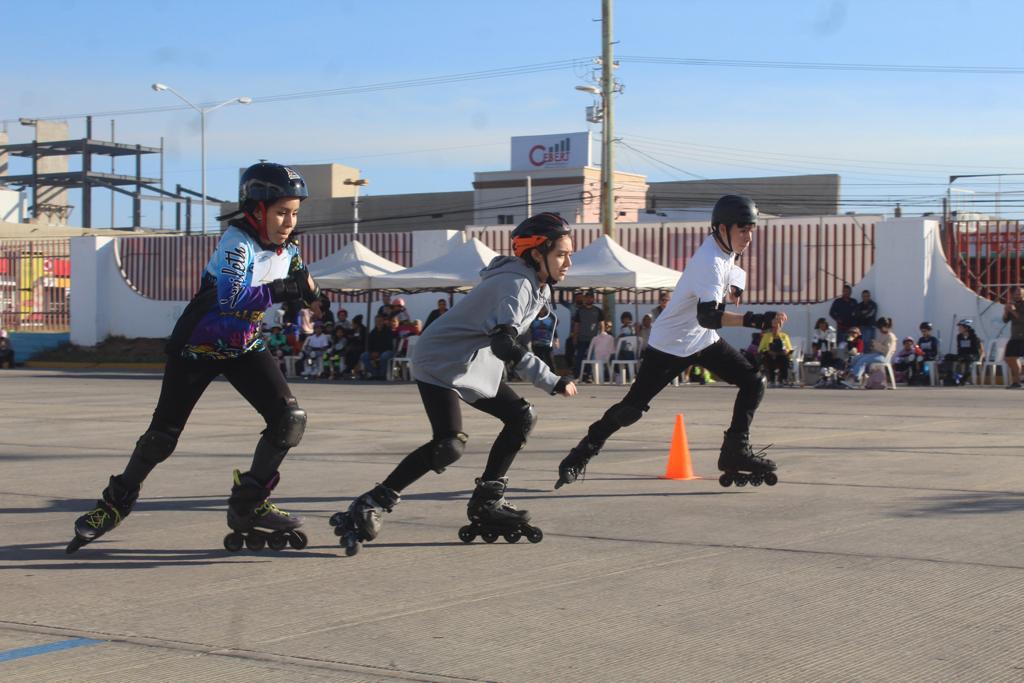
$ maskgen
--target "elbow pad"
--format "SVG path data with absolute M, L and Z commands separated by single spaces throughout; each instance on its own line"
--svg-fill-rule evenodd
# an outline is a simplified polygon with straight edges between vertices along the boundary
M 489 334 L 490 340 L 490 348 L 496 357 L 503 361 L 510 362 L 518 364 L 528 352 L 526 348 L 519 344 L 515 328 L 509 325 L 500 325 L 492 330 Z
M 748 310 L 743 317 L 743 326 L 764 331 L 770 329 L 773 321 L 777 314 L 775 311 L 768 311 L 762 314 L 758 314 Z
M 699 325 L 707 329 L 720 329 L 722 326 L 722 317 L 726 304 L 713 301 L 704 302 L 699 300 L 697 307 L 697 320 Z

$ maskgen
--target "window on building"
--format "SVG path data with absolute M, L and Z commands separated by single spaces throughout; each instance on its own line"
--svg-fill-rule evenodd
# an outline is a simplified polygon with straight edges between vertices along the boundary
M 508 214 L 500 214 L 497 216 L 499 225 L 509 225 L 514 224 L 514 215 Z

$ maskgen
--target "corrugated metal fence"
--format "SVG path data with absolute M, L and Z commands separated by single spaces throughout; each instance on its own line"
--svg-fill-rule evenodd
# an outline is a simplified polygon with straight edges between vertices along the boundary
M 1021 221 L 956 221 L 947 224 L 945 232 L 945 250 L 950 267 L 963 283 L 982 297 L 997 301 L 1005 301 L 1011 285 L 1021 286 L 1024 281 L 1024 270 L 1022 260 L 1024 245 Z
M 70 280 L 70 241 L 66 239 L 0 240 L 0 327 L 12 331 L 64 332 L 70 329 L 69 308 Z
M 123 275 L 129 284 L 142 295 L 157 300 L 189 300 L 198 288 L 203 270 L 219 240 L 219 236 L 191 236 L 159 237 L 124 237 L 117 240 L 118 258 Z M 407 267 L 411 265 L 412 247 L 412 234 L 407 233 L 368 233 L 357 236 L 360 242 L 383 257 Z M 305 263 L 313 263 L 339 250 L 356 237 L 350 234 L 319 234 L 300 236 L 300 248 Z M 339 301 L 363 301 L 365 297 L 331 294 L 332 299 Z
M 813 219 L 805 221 L 770 220 L 759 224 L 752 244 L 738 262 L 748 272 L 748 286 L 743 299 L 750 304 L 798 304 L 819 302 L 840 296 L 843 283 L 856 283 L 867 273 L 874 261 L 874 223 L 863 223 L 850 219 Z M 675 270 L 682 270 L 691 256 L 710 232 L 707 223 L 681 226 L 622 226 L 617 229 L 617 240 L 626 249 L 642 257 Z M 497 252 L 510 253 L 510 229 L 489 227 L 470 231 L 470 236 L 478 238 Z M 573 228 L 574 247 L 578 252 L 602 235 L 598 227 Z M 657 292 L 641 293 L 622 292 L 617 299 L 624 302 L 651 303 L 657 301 Z

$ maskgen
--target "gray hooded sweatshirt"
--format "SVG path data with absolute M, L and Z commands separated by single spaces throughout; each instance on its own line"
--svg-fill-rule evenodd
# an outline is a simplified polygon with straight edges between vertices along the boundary
M 413 350 L 412 373 L 415 380 L 455 390 L 468 403 L 495 396 L 503 376 L 504 362 L 497 358 L 490 349 L 490 332 L 500 325 L 512 325 L 518 336 L 528 329 L 542 307 L 548 304 L 548 288 L 539 284 L 536 273 L 520 257 L 498 256 L 481 273 L 482 281 L 444 315 L 424 331 Z M 542 361 L 531 353 L 527 353 L 515 368 L 517 373 L 548 393 L 552 393 L 559 379 Z

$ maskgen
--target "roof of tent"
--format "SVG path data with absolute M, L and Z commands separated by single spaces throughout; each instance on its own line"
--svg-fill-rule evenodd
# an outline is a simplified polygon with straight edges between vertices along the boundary
M 479 240 L 474 238 L 443 255 L 428 262 L 392 274 L 374 278 L 374 283 L 376 288 L 409 291 L 419 290 L 432 291 L 469 289 L 480 282 L 480 271 L 499 255 Z
M 594 241 L 585 248 L 572 256 L 573 264 L 566 278 L 557 286 L 563 288 L 609 290 L 618 290 L 622 289 L 641 290 L 671 289 L 676 285 L 681 273 L 648 260 L 630 252 L 606 235 Z
M 310 265 L 309 271 L 320 287 L 329 289 L 352 290 L 365 290 L 378 288 L 374 281 L 376 277 L 402 270 L 402 266 L 380 256 L 357 240 L 353 240 L 333 254 Z

